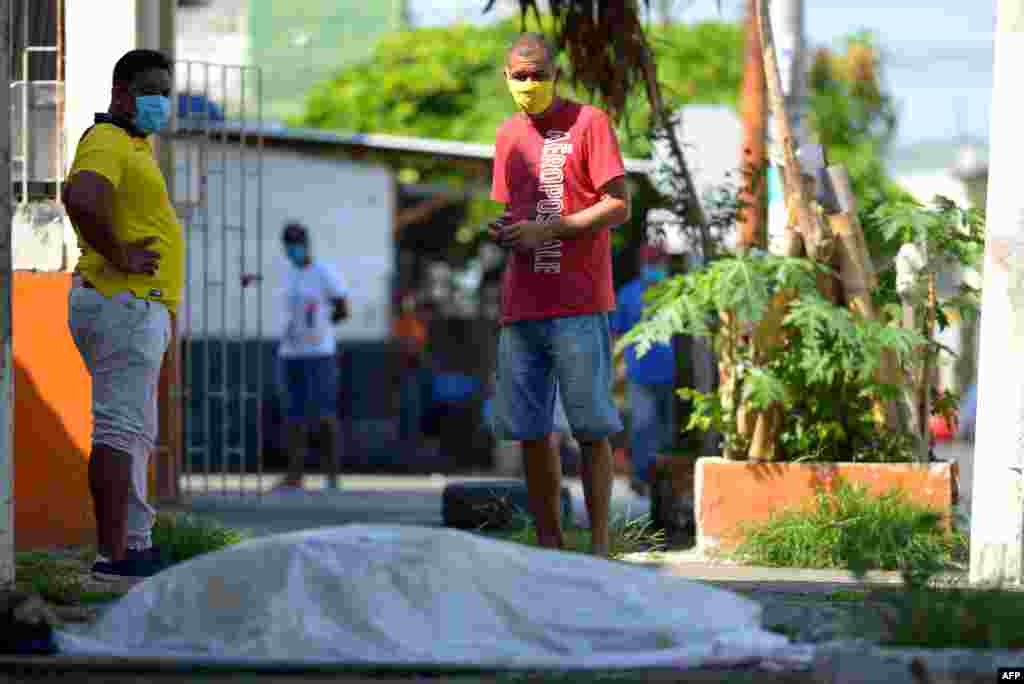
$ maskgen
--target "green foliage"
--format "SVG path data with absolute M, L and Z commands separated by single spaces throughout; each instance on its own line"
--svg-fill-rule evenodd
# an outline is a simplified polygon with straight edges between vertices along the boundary
M 815 276 L 828 268 L 809 260 L 756 254 L 742 254 L 718 259 L 702 269 L 666 280 L 648 292 L 643 319 L 618 342 L 616 354 L 632 344 L 641 356 L 654 344 L 680 334 L 710 339 L 722 363 L 729 365 L 730 384 L 720 392 L 706 395 L 691 389 L 682 389 L 679 394 L 693 404 L 687 430 L 721 432 L 730 452 L 747 453 L 737 422 L 741 405 L 758 411 L 780 402 L 786 411 L 780 443 L 788 460 L 819 460 L 906 461 L 913 442 L 906 435 L 880 434 L 871 410 L 875 401 L 894 397 L 900 388 L 879 384 L 874 377 L 884 351 L 889 350 L 904 364 L 924 340 L 914 332 L 866 320 L 820 297 Z M 775 297 L 783 293 L 791 300 L 781 328 L 786 341 L 771 355 L 740 342 L 764 320 Z
M 849 569 L 862 576 L 868 570 L 902 570 L 914 586 L 944 567 L 964 544 L 963 539 L 946 531 L 941 515 L 908 500 L 902 492 L 893 490 L 880 496 L 871 495 L 867 489 L 838 480 L 831 492 L 823 489 L 816 494 L 813 505 L 806 510 L 790 510 L 773 515 L 766 523 L 747 527 L 743 542 L 737 550 L 736 556 L 758 566 Z
M 886 241 L 900 245 L 910 243 L 922 246 L 926 257 L 926 264 L 919 273 L 910 296 L 918 309 L 927 303 L 928 280 L 951 268 L 980 269 L 984 248 L 984 213 L 976 208 L 961 208 L 947 198 L 937 195 L 930 208 L 911 198 L 878 207 L 872 216 L 881 235 Z M 943 309 L 955 309 L 962 318 L 969 320 L 974 319 L 980 311 L 980 290 L 963 283 L 958 294 L 935 312 L 940 331 L 950 324 Z
M 226 527 L 215 521 L 193 515 L 159 513 L 152 531 L 153 543 L 165 551 L 172 562 L 182 562 L 206 553 L 217 551 L 245 540 L 246 535 L 236 530 Z
M 619 559 L 626 555 L 644 552 L 659 552 L 666 548 L 665 535 L 664 531 L 655 529 L 648 516 L 636 518 L 620 517 L 612 521 L 609 527 L 610 555 L 611 559 Z M 480 532 L 489 537 L 530 546 L 539 546 L 536 529 L 528 515 L 522 513 L 519 517 L 519 527 L 510 530 L 494 531 L 485 530 Z M 571 527 L 563 531 L 566 550 L 578 553 L 588 553 L 590 549 L 590 529 Z
M 1024 612 L 1024 596 L 1021 592 L 992 589 L 951 588 L 924 586 L 911 589 L 892 601 L 894 611 L 890 612 L 888 646 L 905 647 L 959 649 L 1024 649 L 1024 622 L 1019 618 Z
M 317 84 L 309 93 L 304 114 L 294 124 L 356 132 L 372 132 L 420 136 L 472 142 L 492 142 L 496 128 L 513 110 L 514 105 L 508 96 L 501 75 L 505 50 L 517 34 L 518 22 L 505 21 L 485 28 L 464 24 L 389 34 L 379 42 L 368 61 L 341 70 L 332 79 Z
M 486 144 L 493 143 L 495 132 L 502 122 L 516 111 L 502 76 L 506 50 L 520 32 L 519 20 L 509 20 L 482 27 L 463 24 L 388 34 L 377 45 L 369 61 L 339 70 L 331 79 L 319 83 L 310 91 L 303 114 L 290 122 L 297 125 L 357 132 L 372 132 L 426 137 Z M 678 25 L 651 29 L 651 40 L 656 56 L 659 80 L 663 82 L 668 103 L 673 107 L 686 103 L 736 104 L 742 68 L 742 35 L 738 27 L 713 21 L 690 25 Z M 619 129 L 625 155 L 647 157 L 651 149 L 646 135 L 650 127 L 650 109 L 642 89 L 630 96 L 630 110 Z M 562 94 L 587 102 L 593 100 L 586 93 L 575 91 L 563 78 Z
M 45 600 L 58 605 L 74 605 L 80 603 L 80 598 L 84 591 L 83 577 L 88 567 L 76 559 L 58 557 L 45 552 L 17 553 L 15 560 L 15 588 L 24 592 L 37 594 Z

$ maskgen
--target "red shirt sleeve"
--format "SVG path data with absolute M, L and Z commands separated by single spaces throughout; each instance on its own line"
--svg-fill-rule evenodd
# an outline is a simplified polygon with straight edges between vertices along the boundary
M 511 201 L 507 176 L 507 163 L 509 151 L 508 137 L 499 129 L 496 141 L 492 175 L 492 184 L 491 197 L 494 201 L 507 205 Z
M 625 175 L 624 164 L 615 132 L 607 114 L 600 110 L 594 109 L 584 136 L 584 151 L 588 172 L 594 188 L 599 190 L 609 182 Z

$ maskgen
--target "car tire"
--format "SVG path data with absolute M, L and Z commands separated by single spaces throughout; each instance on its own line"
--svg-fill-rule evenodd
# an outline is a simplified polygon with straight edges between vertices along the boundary
M 461 529 L 487 529 L 491 530 L 519 528 L 525 520 L 529 520 L 527 490 L 523 480 L 499 480 L 501 481 L 457 482 L 446 485 L 442 497 L 442 518 L 445 526 Z M 572 519 L 572 501 L 568 488 L 561 487 L 561 504 L 563 524 L 568 524 Z

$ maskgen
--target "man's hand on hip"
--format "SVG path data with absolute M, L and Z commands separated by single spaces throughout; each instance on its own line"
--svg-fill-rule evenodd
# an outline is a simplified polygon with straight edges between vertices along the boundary
M 160 254 L 148 248 L 156 242 L 156 237 L 150 237 L 137 242 L 121 245 L 117 251 L 117 260 L 113 265 L 120 271 L 131 274 L 154 275 L 159 268 Z

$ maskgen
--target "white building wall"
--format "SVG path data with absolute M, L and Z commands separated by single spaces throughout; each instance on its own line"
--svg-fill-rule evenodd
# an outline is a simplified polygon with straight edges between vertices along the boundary
M 65 171 L 70 167 L 78 141 L 92 123 L 95 112 L 106 111 L 110 101 L 113 65 L 123 54 L 145 43 L 147 47 L 158 47 L 151 42 L 158 39 L 161 0 L 65 0 L 65 80 L 64 143 L 63 155 Z M 74 230 L 55 201 L 20 207 L 16 212 L 13 223 L 14 268 L 22 270 L 60 271 L 73 269 L 79 254 Z
M 953 201 L 959 206 L 967 208 L 970 204 L 966 185 L 949 171 L 939 170 L 930 172 L 922 172 L 900 176 L 895 180 L 919 201 L 927 205 L 931 204 L 936 195 L 941 195 Z M 963 327 L 961 323 L 955 322 L 943 331 L 937 331 L 933 338 L 959 355 L 962 348 Z M 956 370 L 956 360 L 948 354 L 941 354 L 939 358 L 939 381 L 942 388 L 955 389 L 957 385 Z M 951 281 L 956 284 L 961 276 L 971 284 L 979 286 L 979 276 L 976 272 L 971 271 L 962 274 Z
M 206 148 L 211 172 L 205 185 L 208 195 L 204 210 L 183 211 L 191 237 L 189 286 L 191 298 L 182 309 L 181 320 L 193 336 L 278 338 L 285 325 L 282 288 L 286 264 L 279 239 L 285 222 L 297 219 L 310 229 L 314 258 L 327 261 L 341 273 L 350 288 L 350 319 L 338 327 L 339 341 L 383 340 L 390 336 L 390 296 L 394 259 L 392 232 L 395 201 L 390 169 L 341 160 L 323 160 L 288 149 L 265 149 L 263 161 L 263 202 L 259 205 L 255 175 L 242 182 L 242 159 L 238 145 L 210 142 Z M 201 186 L 196 175 L 198 147 L 180 140 L 175 148 L 177 201 L 197 203 Z M 262 274 L 262 306 L 253 287 L 242 294 L 237 285 L 243 272 Z M 256 173 L 256 158 L 251 149 L 246 152 L 244 164 L 249 173 Z M 240 231 L 224 228 L 243 226 L 247 237 L 243 241 Z M 226 290 L 213 283 L 227 282 Z M 227 163 L 228 174 L 218 173 Z

